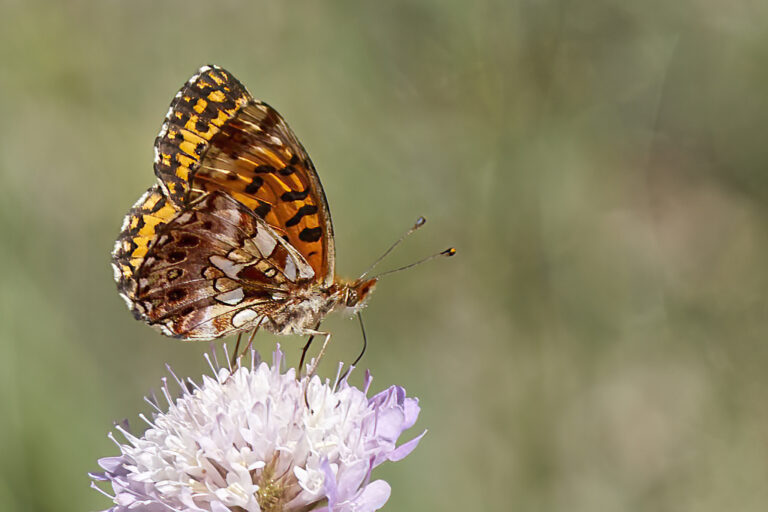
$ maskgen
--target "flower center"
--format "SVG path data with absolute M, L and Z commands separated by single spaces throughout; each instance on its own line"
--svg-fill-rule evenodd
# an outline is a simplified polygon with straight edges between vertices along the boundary
M 281 512 L 285 503 L 290 500 L 293 496 L 286 496 L 286 488 L 293 483 L 298 487 L 297 482 L 290 482 L 291 478 L 295 479 L 292 472 L 289 470 L 280 475 L 275 474 L 279 460 L 279 455 L 275 454 L 267 465 L 260 470 L 253 470 L 252 475 L 254 483 L 258 485 L 259 489 L 256 493 L 257 500 L 262 511 L 267 512 Z

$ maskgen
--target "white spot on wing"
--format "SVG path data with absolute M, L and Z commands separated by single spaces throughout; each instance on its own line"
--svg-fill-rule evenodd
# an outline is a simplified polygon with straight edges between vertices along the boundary
M 256 312 L 250 309 L 243 309 L 234 315 L 231 320 L 232 324 L 235 328 L 239 328 L 255 319 L 259 316 Z
M 296 280 L 296 276 L 297 268 L 293 258 L 288 257 L 286 261 L 285 269 L 284 274 L 287 279 L 293 282 Z
M 227 254 L 227 258 L 235 262 L 240 263 L 248 263 L 253 261 L 253 255 L 239 248 L 230 250 Z
M 302 255 L 294 248 L 289 243 L 283 246 L 288 250 L 288 254 L 286 258 L 285 266 L 287 275 L 289 265 L 289 261 L 293 261 L 298 271 L 299 278 L 304 279 L 311 279 L 315 276 L 315 272 L 311 266 L 306 261 Z
M 304 261 L 300 261 L 299 274 L 300 278 L 305 279 L 310 279 L 314 277 L 315 273 L 313 269 L 309 264 Z
M 221 292 L 226 292 L 230 291 L 237 286 L 237 282 L 231 279 L 225 278 L 219 278 L 214 281 L 214 287 L 216 291 Z
M 277 240 L 266 230 L 261 227 L 258 231 L 257 235 L 252 238 L 254 243 L 257 247 L 261 255 L 266 258 L 270 256 L 274 250 L 277 243 Z
M 244 292 L 242 288 L 237 288 L 228 292 L 222 293 L 216 296 L 215 299 L 220 302 L 230 305 L 236 305 L 240 303 L 244 298 Z M 233 320 L 234 323 L 234 317 Z
M 177 223 L 185 224 L 190 220 L 192 216 L 192 212 L 185 212 L 177 217 L 176 220 Z
M 243 269 L 244 265 L 240 264 L 236 264 L 230 260 L 226 258 L 219 255 L 213 255 L 209 257 L 210 263 L 217 268 L 223 272 L 232 279 L 237 279 L 237 274 Z
M 218 206 L 222 209 L 217 210 L 215 216 L 225 221 L 235 225 L 239 226 L 241 222 L 241 214 L 238 210 L 233 208 L 228 204 L 223 202 L 219 202 L 216 206 Z

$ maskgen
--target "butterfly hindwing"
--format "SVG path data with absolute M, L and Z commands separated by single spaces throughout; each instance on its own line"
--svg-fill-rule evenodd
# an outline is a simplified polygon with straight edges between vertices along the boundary
M 212 192 L 191 203 L 160 229 L 135 275 L 136 289 L 133 299 L 137 316 L 162 330 L 165 334 L 186 339 L 212 339 L 255 327 L 260 319 L 281 308 L 297 286 L 314 278 L 313 268 L 272 229 L 249 209 L 224 192 Z
M 182 208 L 205 193 L 220 190 L 227 192 L 261 217 L 292 245 L 314 269 L 317 281 L 325 285 L 333 284 L 334 277 L 334 240 L 330 214 L 322 187 L 310 158 L 282 117 L 267 104 L 254 100 L 244 87 L 229 72 L 215 66 L 205 66 L 183 87 L 174 100 L 156 142 L 155 172 L 166 188 L 169 199 Z

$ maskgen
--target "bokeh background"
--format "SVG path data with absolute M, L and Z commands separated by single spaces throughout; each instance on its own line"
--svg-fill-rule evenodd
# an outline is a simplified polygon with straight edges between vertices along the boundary
M 768 3 L 697 1 L 436 0 L 244 2 L 74 0 L 69 2 L 0 0 L 0 511 L 100 511 L 109 502 L 87 486 L 97 458 L 117 453 L 106 435 L 114 421 L 126 418 L 139 427 L 144 394 L 157 387 L 167 361 L 182 375 L 200 376 L 208 344 L 170 341 L 132 318 L 115 291 L 108 257 L 125 211 L 152 182 L 152 144 L 173 95 L 200 65 L 214 62 L 232 71 L 256 96 L 277 107 L 298 134 L 318 167 L 336 224 L 339 275 L 355 277 L 421 214 L 430 221 L 382 266 L 392 268 L 454 244 L 459 254 L 383 280 L 365 313 L 370 345 L 362 366 L 372 368 L 376 390 L 396 382 L 421 399 L 423 410 L 417 427 L 430 429 L 418 450 L 402 463 L 380 467 L 375 476 L 389 480 L 394 490 L 386 510 L 657 511 L 765 511 L 768 501 Z M 356 322 L 334 316 L 324 325 L 336 334 L 322 374 L 355 357 L 362 342 Z M 281 338 L 282 346 L 296 359 L 302 338 Z M 269 353 L 276 338 L 259 334 L 256 346 Z

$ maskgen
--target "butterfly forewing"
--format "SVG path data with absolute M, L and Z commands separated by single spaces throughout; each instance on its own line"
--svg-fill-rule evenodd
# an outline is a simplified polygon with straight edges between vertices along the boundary
M 242 85 L 229 72 L 214 66 L 206 66 L 183 87 L 172 104 L 156 144 L 156 174 L 167 188 L 169 198 L 182 207 L 205 193 L 220 190 L 228 193 L 260 216 L 282 237 L 303 256 L 315 272 L 316 280 L 325 285 L 332 285 L 334 277 L 334 245 L 331 219 L 325 196 L 313 165 L 306 152 L 281 116 L 269 106 L 252 98 Z
M 194 180 L 204 190 L 225 190 L 252 209 L 283 235 L 307 260 L 324 283 L 329 284 L 333 281 L 333 241 L 330 217 L 323 191 L 311 162 L 291 131 L 275 110 L 264 104 L 252 103 L 241 110 L 211 141 L 211 145 Z
M 281 308 L 297 286 L 310 281 L 315 277 L 312 267 L 266 223 L 249 209 L 225 193 L 217 190 L 191 203 L 157 231 L 156 236 L 134 278 L 138 286 L 133 298 L 137 315 L 166 334 L 187 339 L 211 339 L 255 327 L 260 318 Z

